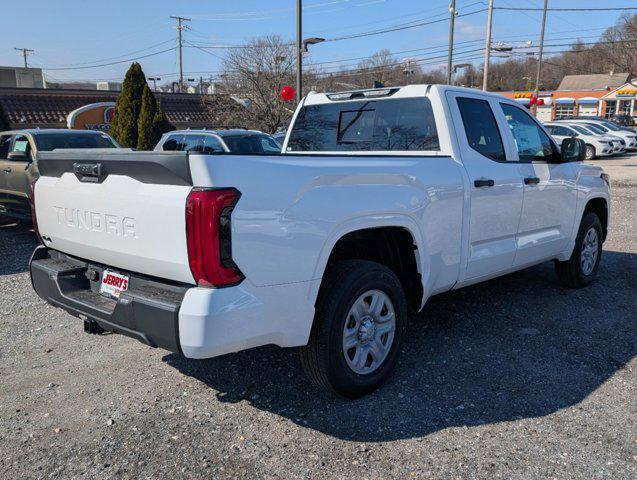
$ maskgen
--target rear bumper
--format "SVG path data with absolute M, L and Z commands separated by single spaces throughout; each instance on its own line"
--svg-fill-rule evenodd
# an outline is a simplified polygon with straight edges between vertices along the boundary
M 187 288 L 155 281 L 151 278 L 125 272 L 130 276 L 130 289 L 121 294 L 118 300 L 105 297 L 99 293 L 100 280 L 105 266 L 81 260 L 42 246 L 36 248 L 30 262 L 30 271 L 33 287 L 39 296 L 54 306 L 62 308 L 72 315 L 95 322 L 104 329 L 134 338 L 152 347 L 158 347 L 181 354 L 178 329 L 178 316 L 180 307 Z M 89 268 L 98 272 L 97 278 L 93 282 L 86 276 Z
M 99 293 L 100 280 L 104 269 L 109 267 L 75 258 L 40 245 L 35 251 L 29 264 L 33 286 L 40 297 L 74 316 L 94 321 L 102 328 L 134 338 L 148 345 L 179 353 L 189 358 L 207 358 L 268 344 L 286 347 L 305 345 L 308 340 L 315 310 L 308 294 L 319 280 L 266 287 L 256 287 L 247 280 L 234 287 L 215 289 L 169 283 L 133 273 L 122 271 L 130 277 L 129 289 L 121 294 L 118 300 L 107 298 Z M 93 282 L 86 275 L 88 269 L 96 270 L 99 275 Z

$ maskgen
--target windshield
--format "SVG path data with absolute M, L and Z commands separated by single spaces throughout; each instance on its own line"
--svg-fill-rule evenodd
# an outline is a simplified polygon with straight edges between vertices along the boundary
M 615 125 L 610 122 L 602 122 L 602 125 L 606 128 L 613 131 L 620 131 L 621 129 Z
M 604 135 L 606 132 L 604 129 L 596 125 L 590 124 L 586 124 L 586 128 L 595 133 L 600 135 Z
M 244 134 L 246 135 L 233 135 L 223 136 L 222 138 L 231 153 L 251 154 L 270 153 L 281 153 L 281 148 L 274 139 L 266 135 Z
M 117 148 L 118 146 L 111 137 L 106 134 L 90 133 L 74 133 L 70 131 L 69 132 L 49 133 L 39 133 L 34 136 L 39 151 L 51 151 L 57 149 L 61 149 L 68 148 L 72 149 L 89 148 Z
M 586 129 L 577 125 L 570 125 L 570 127 L 574 129 L 576 131 L 581 134 L 584 134 L 587 135 L 591 133 L 586 130 Z

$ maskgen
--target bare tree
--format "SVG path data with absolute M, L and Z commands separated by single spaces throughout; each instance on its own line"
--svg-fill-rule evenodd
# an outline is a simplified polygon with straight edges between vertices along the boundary
M 230 49 L 223 62 L 222 87 L 225 92 L 245 100 L 249 110 L 260 128 L 271 133 L 287 123 L 293 112 L 293 106 L 279 98 L 282 86 L 294 84 L 295 61 L 294 46 L 289 42 L 284 41 L 281 37 L 273 35 L 261 37 L 252 40 L 243 48 Z
M 615 26 L 608 28 L 602 35 L 600 44 L 598 49 L 600 53 L 612 67 L 616 72 L 626 72 L 637 73 L 637 15 L 631 15 L 625 12 L 619 19 Z

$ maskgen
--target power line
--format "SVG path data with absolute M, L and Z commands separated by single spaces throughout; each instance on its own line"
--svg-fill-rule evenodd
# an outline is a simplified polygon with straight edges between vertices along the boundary
M 196 45 L 187 40 L 183 40 L 187 45 L 185 46 L 195 48 L 216 58 L 223 60 L 223 57 L 222 57 L 211 52 L 207 50 L 203 47 Z
M 576 12 L 581 11 L 585 12 L 596 11 L 622 11 L 637 10 L 637 7 L 594 7 L 592 8 L 547 8 L 547 11 L 551 11 Z M 522 11 L 543 11 L 543 8 L 525 7 L 494 7 L 495 10 Z
M 442 22 L 447 22 L 449 18 L 442 18 L 442 19 L 427 21 L 409 25 L 400 26 L 372 31 L 338 37 L 328 38 L 324 41 L 329 42 L 339 41 L 376 35 L 399 31 Z M 464 17 L 484 12 L 488 9 L 483 8 L 481 9 L 463 14 L 456 15 L 456 18 Z
M 43 66 L 42 68 L 46 70 L 79 70 L 95 68 L 120 64 L 147 58 L 165 53 L 170 51 L 174 51 L 178 49 L 178 47 L 171 47 L 171 48 L 141 56 L 130 58 L 124 60 L 94 65 L 75 67 L 49 67 Z
M 175 41 L 174 38 L 140 49 L 115 56 L 96 60 L 83 62 L 63 64 L 53 64 L 49 67 L 44 67 L 50 69 L 54 67 L 63 67 L 80 66 L 102 62 L 106 62 L 111 60 L 115 60 L 121 58 L 125 56 L 132 55 L 146 51 Z

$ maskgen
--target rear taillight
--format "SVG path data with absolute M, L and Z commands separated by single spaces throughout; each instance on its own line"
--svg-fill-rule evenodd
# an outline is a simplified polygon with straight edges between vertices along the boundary
M 30 183 L 30 188 L 29 203 L 31 211 L 31 215 L 34 232 L 38 241 L 43 244 L 42 238 L 41 238 L 38 226 L 37 221 L 35 206 L 35 186 L 37 179 Z
M 212 189 L 194 188 L 187 198 L 186 211 L 186 228 L 189 263 L 191 271 L 196 282 L 200 286 L 208 286 L 221 287 L 235 285 L 242 281 L 244 277 L 232 259 L 231 236 L 231 213 L 240 197 L 240 192 L 233 188 Z

